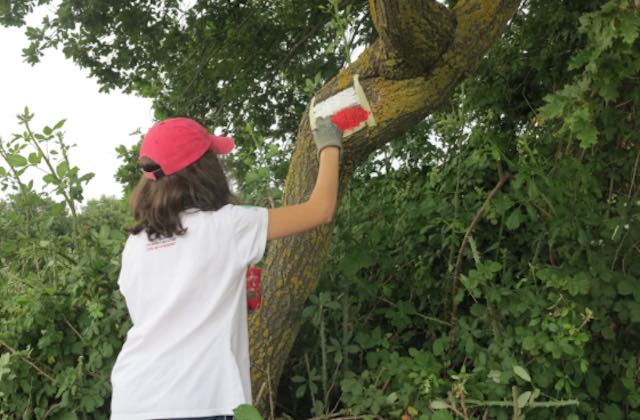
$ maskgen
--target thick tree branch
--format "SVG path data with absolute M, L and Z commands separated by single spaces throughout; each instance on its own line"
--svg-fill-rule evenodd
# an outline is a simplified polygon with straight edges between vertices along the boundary
M 375 128 L 359 131 L 345 142 L 345 168 L 341 172 L 342 184 L 346 183 L 356 167 L 367 159 L 369 154 L 422 120 L 447 99 L 453 90 L 477 65 L 490 46 L 498 37 L 516 11 L 521 0 L 461 0 L 451 12 L 436 8 L 431 0 L 422 2 L 427 11 L 434 10 L 450 23 L 452 18 L 446 13 L 454 13 L 455 29 L 452 40 L 448 41 L 446 30 L 437 30 L 438 45 L 433 47 L 428 59 L 420 58 L 420 74 L 416 73 L 416 65 L 407 63 L 394 47 L 398 42 L 393 30 L 385 29 L 388 41 L 378 40 L 361 54 L 358 60 L 325 85 L 317 95 L 317 100 L 321 100 L 351 85 L 353 74 L 359 74 L 378 124 Z M 300 327 L 300 313 L 307 298 L 316 288 L 331 240 L 332 226 L 325 225 L 311 231 L 271 242 L 264 269 L 264 298 L 262 307 L 250 317 L 250 337 L 253 389 L 255 394 L 271 379 L 271 388 L 275 389 Z M 310 131 L 307 112 L 299 125 L 297 145 L 291 161 L 284 191 L 284 204 L 301 203 L 309 197 L 317 175 L 317 163 L 315 147 Z M 422 39 L 428 44 L 424 34 L 434 30 L 427 12 L 413 15 L 410 27 L 423 34 L 404 34 L 410 37 L 406 44 Z M 400 18 L 388 16 L 407 0 L 378 0 L 371 2 L 376 8 L 384 8 L 386 15 L 384 22 L 402 22 Z M 264 414 L 268 405 L 265 392 L 254 402 Z M 450 27 L 449 23 L 435 26 L 439 28 Z M 384 21 L 378 13 L 377 25 Z
M 455 15 L 445 6 L 434 0 L 406 0 L 402 1 L 378 0 L 369 0 L 372 21 L 379 35 L 380 40 L 386 50 L 395 52 L 399 58 L 407 65 L 411 65 L 417 74 L 424 74 L 433 66 L 448 47 L 453 39 L 455 27 Z

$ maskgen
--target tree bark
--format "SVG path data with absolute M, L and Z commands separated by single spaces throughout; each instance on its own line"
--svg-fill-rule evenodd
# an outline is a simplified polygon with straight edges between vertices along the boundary
M 370 0 L 370 9 L 379 37 L 355 62 L 332 79 L 316 94 L 316 100 L 320 101 L 350 86 L 354 74 L 358 73 L 378 125 L 356 133 L 344 142 L 344 164 L 341 170 L 341 185 L 345 185 L 356 167 L 366 160 L 369 154 L 423 120 L 449 97 L 455 87 L 477 67 L 479 61 L 502 32 L 520 4 L 520 0 L 459 0 L 454 8 L 449 9 L 433 0 Z M 284 366 L 300 327 L 300 314 L 308 297 L 316 288 L 331 240 L 333 226 L 325 225 L 305 233 L 272 241 L 265 261 L 262 306 L 249 317 L 252 384 L 254 403 L 264 415 L 271 412 L 270 401 L 275 401 L 275 391 Z M 284 205 L 300 203 L 308 199 L 316 180 L 317 168 L 316 152 L 309 126 L 307 109 L 300 122 L 296 148 L 293 154 L 285 184 Z

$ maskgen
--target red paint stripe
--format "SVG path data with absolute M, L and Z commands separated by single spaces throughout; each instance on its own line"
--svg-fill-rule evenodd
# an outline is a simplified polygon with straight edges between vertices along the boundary
M 331 116 L 331 120 L 340 130 L 344 132 L 351 129 L 358 127 L 361 123 L 367 120 L 370 114 L 370 113 L 360 106 L 355 106 L 351 107 L 342 109 Z

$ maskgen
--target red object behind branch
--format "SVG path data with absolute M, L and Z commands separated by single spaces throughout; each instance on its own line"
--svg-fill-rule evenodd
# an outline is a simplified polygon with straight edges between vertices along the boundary
M 262 297 L 261 290 L 261 269 L 257 267 L 249 267 L 246 273 L 247 295 L 247 300 L 248 306 L 250 310 L 255 310 L 260 306 Z

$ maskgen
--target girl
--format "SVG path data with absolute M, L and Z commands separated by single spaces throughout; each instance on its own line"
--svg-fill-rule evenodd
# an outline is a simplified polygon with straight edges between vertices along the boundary
M 338 171 L 342 132 L 327 119 L 319 119 L 313 135 L 317 145 L 320 163 L 316 184 L 308 201 L 301 204 L 272 209 L 236 206 L 217 156 L 232 151 L 232 138 L 211 135 L 195 121 L 185 118 L 174 118 L 157 123 L 145 134 L 138 159 L 144 175 L 132 194 L 131 205 L 136 223 L 131 229 L 122 257 L 122 264 L 118 284 L 133 323 L 112 370 L 111 420 L 138 420 L 190 418 L 229 420 L 238 404 L 251 404 L 246 293 L 244 275 L 247 267 L 262 258 L 267 240 L 292 235 L 331 221 L 335 210 L 338 186 Z

